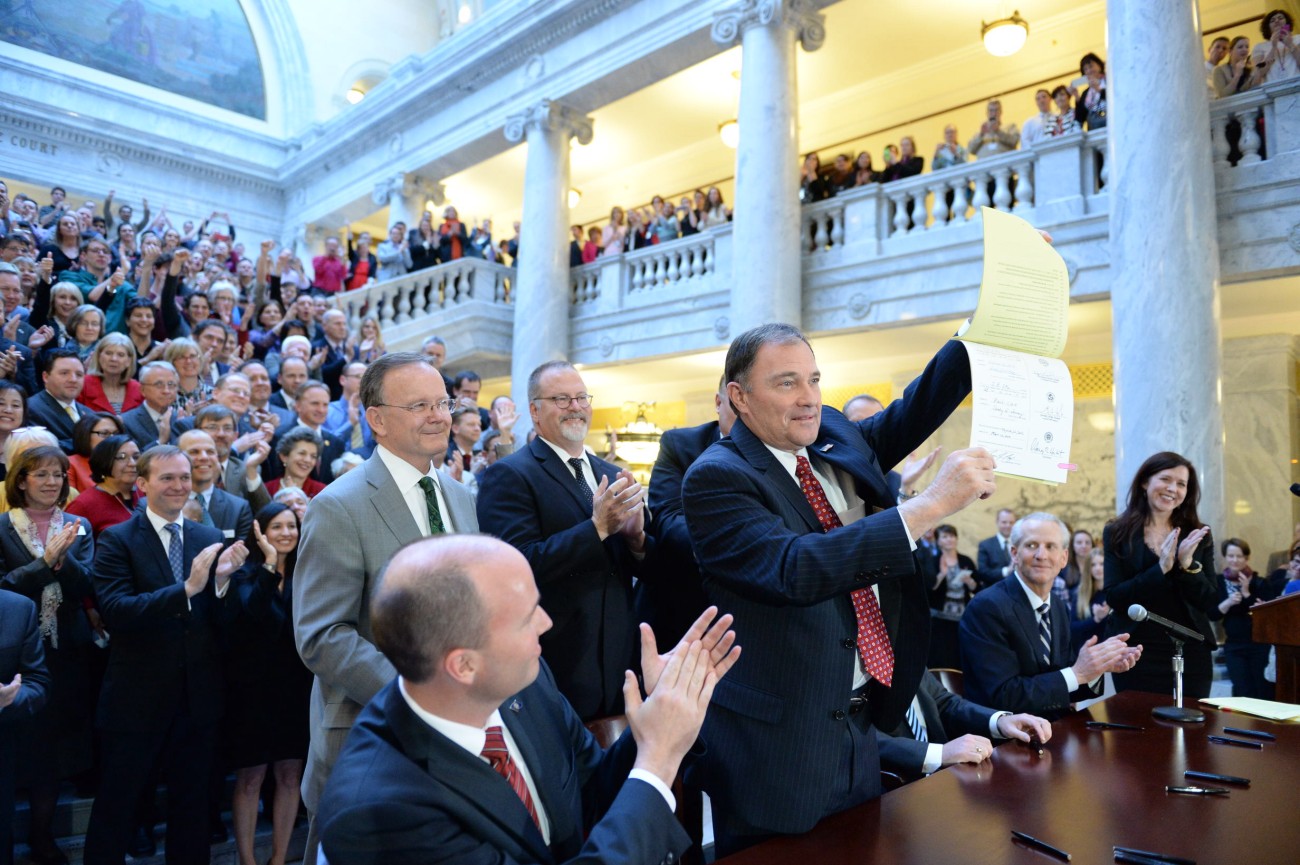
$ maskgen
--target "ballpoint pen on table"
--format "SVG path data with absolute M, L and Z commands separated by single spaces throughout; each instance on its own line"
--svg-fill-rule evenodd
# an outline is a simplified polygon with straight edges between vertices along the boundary
M 1171 865 L 1196 865 L 1195 860 L 1149 851 L 1115 845 L 1112 850 L 1117 854 L 1124 854 L 1167 863 Z
M 1209 735 L 1208 740 L 1213 743 L 1233 746 L 1257 750 L 1262 750 L 1263 746 L 1262 742 L 1244 740 L 1215 735 Z
M 1276 741 L 1276 737 L 1274 734 L 1262 731 L 1231 727 L 1224 727 L 1224 732 L 1271 741 Z
M 1085 724 L 1086 728 L 1092 730 L 1118 730 L 1143 731 L 1144 727 L 1129 724 L 1098 721 L 1090 721 Z
M 1249 786 L 1251 782 L 1249 778 L 1194 770 L 1185 770 L 1184 776 L 1191 779 L 1215 781 L 1231 784 Z
M 1013 838 L 1057 857 L 1065 861 L 1071 861 L 1072 858 L 1070 854 L 1048 843 L 1022 832 L 1013 829 L 1011 833 Z
M 1166 785 L 1165 792 L 1172 793 L 1207 796 L 1226 795 L 1230 792 L 1227 788 L 1217 787 L 1177 786 L 1172 786 Z

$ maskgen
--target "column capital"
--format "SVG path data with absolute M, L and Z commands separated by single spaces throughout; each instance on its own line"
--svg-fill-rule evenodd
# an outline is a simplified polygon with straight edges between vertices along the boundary
M 814 51 L 821 47 L 825 38 L 825 26 L 824 15 L 818 11 L 810 0 L 742 0 L 728 9 L 715 13 L 711 33 L 712 39 L 720 45 L 727 46 L 735 42 L 746 28 L 753 26 L 779 26 L 793 30 L 800 41 L 805 51 Z
M 544 99 L 523 111 L 508 117 L 504 129 L 504 134 L 508 141 L 516 143 L 524 140 L 528 131 L 533 129 L 553 131 L 564 131 L 568 137 L 576 138 L 583 145 L 589 144 L 593 135 L 593 120 L 576 109 L 554 100 Z
M 377 181 L 372 191 L 372 200 L 376 206 L 385 206 L 390 204 L 393 196 L 411 197 L 418 194 L 424 197 L 433 199 L 437 205 L 445 198 L 443 184 L 413 174 L 398 173 Z

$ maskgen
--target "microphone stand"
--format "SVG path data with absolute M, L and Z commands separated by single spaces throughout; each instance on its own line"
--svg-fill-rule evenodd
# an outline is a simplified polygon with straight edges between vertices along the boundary
M 1183 708 L 1183 674 L 1184 670 L 1183 641 L 1171 633 L 1169 635 L 1175 646 L 1175 650 L 1172 660 L 1172 668 L 1174 676 L 1174 706 L 1160 706 L 1152 709 L 1153 717 L 1164 720 L 1180 723 L 1202 723 L 1207 719 L 1204 712 L 1195 709 Z

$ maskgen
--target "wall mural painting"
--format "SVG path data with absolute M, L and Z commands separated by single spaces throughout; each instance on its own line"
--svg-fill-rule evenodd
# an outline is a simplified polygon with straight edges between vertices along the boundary
M 254 40 L 239 0 L 66 0 L 54 3 L 31 0 L 0 0 L 0 8 L 8 7 L 7 14 L 0 16 L 0 38 L 4 41 L 262 120 L 266 119 L 266 99 L 261 65 Z

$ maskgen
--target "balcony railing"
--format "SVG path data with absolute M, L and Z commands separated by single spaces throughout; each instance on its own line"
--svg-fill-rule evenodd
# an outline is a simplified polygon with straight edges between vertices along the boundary
M 347 314 L 350 328 L 356 329 L 364 316 L 374 315 L 386 333 L 400 325 L 425 319 L 437 313 L 474 301 L 505 305 L 511 303 L 515 270 L 499 263 L 471 258 L 463 258 L 387 281 L 372 283 L 362 288 L 342 294 L 338 300 L 339 306 Z

